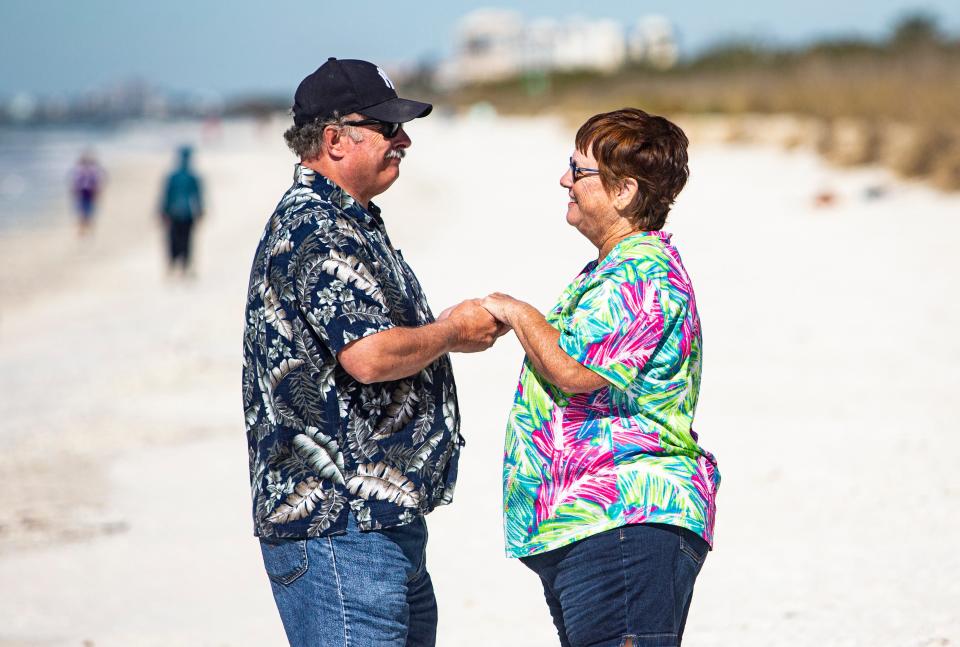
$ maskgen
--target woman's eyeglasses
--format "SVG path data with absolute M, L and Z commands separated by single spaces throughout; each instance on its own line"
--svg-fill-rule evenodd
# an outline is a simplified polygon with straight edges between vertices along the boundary
M 569 159 L 569 166 L 574 182 L 588 175 L 596 175 L 600 173 L 600 170 L 596 168 L 578 167 L 571 156 Z
M 401 123 L 384 121 L 376 119 L 367 118 L 360 120 L 342 122 L 346 125 L 355 126 L 376 126 L 385 139 L 392 139 L 397 136 L 403 124 Z

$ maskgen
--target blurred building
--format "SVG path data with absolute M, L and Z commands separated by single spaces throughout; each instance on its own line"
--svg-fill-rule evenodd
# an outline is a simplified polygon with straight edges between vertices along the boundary
M 26 93 L 16 94 L 9 98 L 0 97 L 0 124 L 106 123 L 130 119 L 203 118 L 220 115 L 226 111 L 225 101 L 218 93 L 207 91 L 197 91 L 185 94 L 172 94 L 165 92 L 142 80 L 133 79 L 120 81 L 98 88 L 94 88 L 69 98 L 62 95 L 36 97 Z
M 667 69 L 675 65 L 679 58 L 679 50 L 673 26 L 668 19 L 662 16 L 651 15 L 642 18 L 637 21 L 628 38 L 628 46 L 630 59 L 635 62 L 646 64 L 659 69 Z
M 453 56 L 439 65 L 436 81 L 442 88 L 507 79 L 531 72 L 570 71 L 584 70 L 605 73 L 613 72 L 630 60 L 644 62 L 659 68 L 671 67 L 678 59 L 678 50 L 672 26 L 665 18 L 655 16 L 640 18 L 628 36 L 620 23 L 609 19 L 590 20 L 576 15 L 563 19 L 541 18 L 526 22 L 518 12 L 499 9 L 479 9 L 462 18 L 456 29 Z
M 578 17 L 572 17 L 557 25 L 554 31 L 549 69 L 564 71 L 581 70 L 593 70 L 601 72 L 613 72 L 625 63 L 627 53 L 623 27 L 614 20 L 588 20 Z
M 455 49 L 453 57 L 441 64 L 439 74 L 442 85 L 453 86 L 471 83 L 494 81 L 515 76 L 523 70 L 526 30 L 520 15 L 515 11 L 492 9 L 481 9 L 466 15 L 458 25 L 455 37 Z

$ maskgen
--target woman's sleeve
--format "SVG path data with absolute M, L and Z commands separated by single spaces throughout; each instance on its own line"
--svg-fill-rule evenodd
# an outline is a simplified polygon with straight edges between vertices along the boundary
M 579 297 L 577 304 L 560 322 L 559 347 L 585 367 L 597 373 L 619 389 L 626 389 L 636 377 L 659 345 L 664 331 L 664 317 L 656 284 L 637 275 L 627 266 L 619 266 L 612 271 L 598 276 Z

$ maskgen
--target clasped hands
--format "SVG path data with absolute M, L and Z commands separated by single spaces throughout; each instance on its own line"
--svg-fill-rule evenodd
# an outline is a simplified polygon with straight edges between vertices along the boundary
M 482 299 L 469 299 L 446 309 L 437 317 L 437 321 L 450 320 L 456 324 L 459 332 L 459 342 L 454 350 L 461 352 L 479 352 L 490 348 L 497 339 L 513 329 L 519 310 L 528 304 L 501 293 L 493 293 Z

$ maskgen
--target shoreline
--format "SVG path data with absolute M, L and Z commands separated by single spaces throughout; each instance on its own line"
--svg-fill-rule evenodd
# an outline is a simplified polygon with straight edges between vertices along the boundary
M 704 327 L 705 367 L 696 428 L 725 475 L 718 499 L 717 541 L 697 584 L 686 636 L 696 645 L 785 645 L 932 644 L 960 636 L 960 626 L 949 602 L 960 590 L 951 575 L 960 565 L 948 539 L 960 536 L 960 522 L 942 512 L 960 503 L 950 462 L 958 447 L 949 400 L 960 350 L 952 331 L 960 324 L 960 308 L 942 296 L 959 288 L 960 264 L 950 248 L 960 231 L 960 199 L 874 168 L 830 168 L 809 151 L 739 143 L 718 145 L 697 134 L 691 152 L 691 178 L 668 223 L 696 289 Z M 19 251 L 17 272 L 38 274 L 5 285 L 0 327 L 0 416 L 6 422 L 0 441 L 0 590 L 0 645 L 282 644 L 283 637 L 250 523 L 247 460 L 239 393 L 243 301 L 250 261 L 264 223 L 291 178 L 294 163 L 275 124 L 262 138 L 251 124 L 227 133 L 236 144 L 196 153 L 211 208 L 198 236 L 198 277 L 193 281 L 166 280 L 159 231 L 149 228 L 156 189 L 151 176 L 171 163 L 166 153 L 131 170 L 95 235 L 105 237 L 86 268 L 62 264 L 53 251 L 31 267 L 29 250 Z M 573 129 L 560 120 L 471 116 L 427 121 L 410 129 L 414 143 L 397 184 L 379 199 L 391 238 L 415 270 L 436 313 L 459 300 L 500 290 L 545 309 L 594 251 L 563 220 L 564 193 L 557 184 L 572 146 Z M 521 634 L 531 647 L 557 642 L 536 578 L 503 554 L 500 504 L 502 433 L 523 351 L 510 335 L 488 352 L 453 356 L 466 438 L 455 503 L 430 515 L 430 567 L 440 603 L 439 644 L 487 647 Z M 837 196 L 832 204 L 818 207 L 814 198 L 827 187 Z M 22 280 L 35 287 L 26 296 L 15 295 Z M 866 194 L 876 184 L 888 187 L 881 196 Z
M 197 281 L 170 279 L 165 270 L 165 236 L 155 213 L 161 182 L 172 166 L 173 152 L 112 151 L 110 177 L 92 233 L 80 239 L 70 219 L 61 218 L 47 226 L 12 231 L 0 238 L 0 297 L 7 306 L 0 310 L 0 364 L 6 371 L 0 382 L 6 398 L 4 433 L 0 434 L 0 478 L 6 484 L 0 496 L 0 556 L 123 531 L 124 521 L 112 510 L 105 471 L 123 454 L 158 445 L 171 445 L 232 431 L 230 416 L 215 416 L 217 425 L 178 422 L 178 397 L 191 398 L 184 391 L 195 385 L 200 393 L 215 379 L 203 365 L 209 336 L 191 341 L 190 326 L 200 326 L 207 312 L 191 313 L 197 300 L 224 276 L 210 262 L 225 252 L 218 247 L 234 245 L 239 233 L 228 215 L 233 201 L 222 204 L 220 184 L 229 187 L 238 181 L 225 177 L 250 160 L 248 154 L 223 146 L 200 148 L 197 171 L 214 182 L 205 199 L 211 210 L 198 227 L 194 238 Z M 240 141 L 249 136 L 251 124 L 240 122 L 231 125 Z M 72 478 L 67 487 L 60 482 L 65 474 Z M 225 379 L 228 367 L 216 377 Z M 195 374 L 184 379 L 185 370 Z

